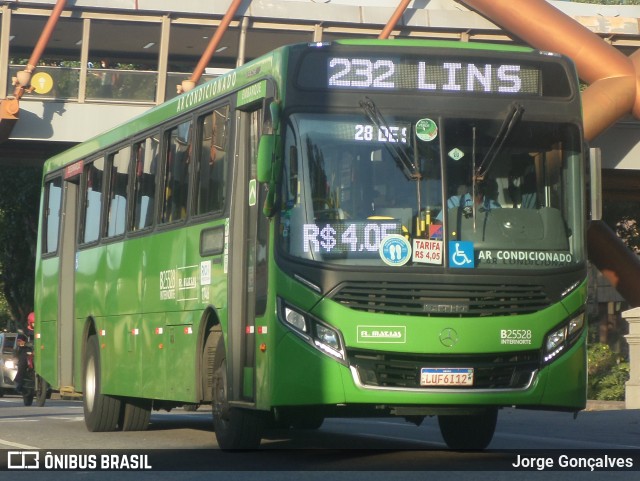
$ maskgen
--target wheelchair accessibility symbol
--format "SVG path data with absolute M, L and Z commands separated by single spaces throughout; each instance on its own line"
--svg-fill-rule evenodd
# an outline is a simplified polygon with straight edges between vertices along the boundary
M 473 242 L 465 241 L 449 241 L 449 266 L 455 268 L 475 268 L 474 253 L 474 247 Z

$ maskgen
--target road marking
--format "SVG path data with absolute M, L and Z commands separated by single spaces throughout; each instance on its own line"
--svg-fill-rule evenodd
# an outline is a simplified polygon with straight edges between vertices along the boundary
M 13 442 L 6 440 L 0 439 L 0 445 L 4 445 L 9 446 L 15 448 L 30 450 L 37 450 L 41 448 L 36 447 Z

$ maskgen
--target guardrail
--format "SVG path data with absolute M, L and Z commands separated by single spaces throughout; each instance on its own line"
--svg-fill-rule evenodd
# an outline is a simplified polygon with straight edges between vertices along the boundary
M 82 68 L 78 67 L 38 66 L 32 82 L 35 91 L 29 94 L 25 94 L 21 100 L 64 100 L 70 102 L 106 102 L 146 104 L 154 104 L 159 103 L 157 90 L 159 73 L 155 71 L 125 70 L 115 69 L 87 68 L 85 77 L 84 88 L 81 89 Z M 164 95 L 164 101 L 177 96 L 176 86 L 189 77 L 189 73 L 168 73 Z M 10 65 L 8 71 L 9 78 L 7 96 L 13 95 L 13 88 L 11 78 L 16 76 L 17 72 L 24 69 L 24 65 Z M 217 75 L 203 75 L 200 83 L 206 82 Z M 46 74 L 37 76 L 40 72 Z

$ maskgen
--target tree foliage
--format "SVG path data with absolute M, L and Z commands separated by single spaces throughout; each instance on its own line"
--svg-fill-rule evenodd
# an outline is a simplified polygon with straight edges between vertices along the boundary
M 625 398 L 625 387 L 626 383 L 629 379 L 630 369 L 629 363 L 623 361 L 620 355 L 613 352 L 608 345 L 600 343 L 595 343 L 588 346 L 588 386 L 587 395 L 588 399 L 616 401 L 623 401 Z
M 17 322 L 18 327 L 24 326 L 27 316 L 33 309 L 33 300 L 35 257 L 37 233 L 41 169 L 37 168 L 0 166 L 0 176 L 2 183 L 0 195 L 0 297 L 4 298 L 0 303 L 0 309 L 5 308 L 4 316 L 0 312 L 0 324 L 4 320 L 6 326 L 7 317 Z

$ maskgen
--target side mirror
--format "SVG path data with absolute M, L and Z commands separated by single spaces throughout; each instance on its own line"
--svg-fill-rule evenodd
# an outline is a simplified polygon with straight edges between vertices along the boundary
M 272 99 L 269 103 L 265 100 L 262 134 L 258 144 L 257 163 L 257 179 L 259 183 L 268 183 L 268 189 L 263 208 L 263 213 L 268 217 L 273 216 L 275 212 L 276 200 L 276 181 L 274 177 L 274 169 L 277 169 L 278 159 L 277 149 L 279 148 L 278 135 L 280 120 L 280 104 Z
M 274 152 L 276 141 L 276 135 L 272 133 L 270 134 L 263 134 L 260 139 L 258 146 L 257 161 L 257 179 L 259 183 L 271 182 L 273 171 L 273 164 Z
M 257 170 L 257 178 L 259 182 L 272 182 L 274 151 L 276 144 L 276 137 L 280 121 L 280 104 L 273 99 L 269 100 L 265 99 L 263 110 L 262 133 L 258 147 Z

